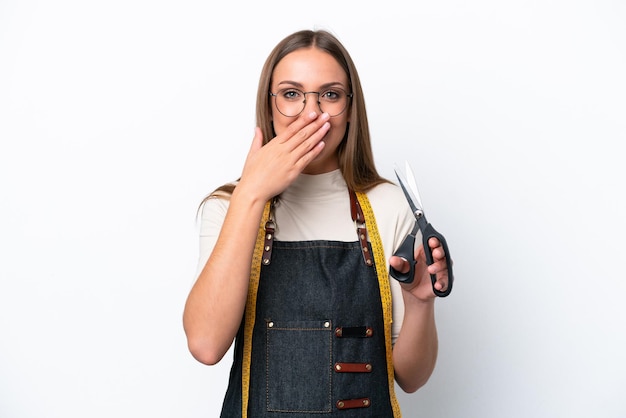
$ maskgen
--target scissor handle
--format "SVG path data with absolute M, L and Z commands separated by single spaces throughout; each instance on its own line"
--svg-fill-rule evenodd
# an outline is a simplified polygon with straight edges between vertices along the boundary
M 431 249 L 428 242 L 431 237 L 434 237 L 438 239 L 444 250 L 447 261 L 448 275 L 448 284 L 446 290 L 442 291 L 435 289 L 434 285 L 436 284 L 437 278 L 435 274 L 430 274 L 434 293 L 440 297 L 445 297 L 449 295 L 452 289 L 453 283 L 453 277 L 452 264 L 446 240 L 441 234 L 434 229 L 429 222 L 423 232 L 422 238 L 427 264 L 430 265 L 434 262 Z
M 453 281 L 453 276 L 451 260 L 446 240 L 441 234 L 434 229 L 430 223 L 428 223 L 422 234 L 423 243 L 427 264 L 430 265 L 434 262 L 431 249 L 427 241 L 432 237 L 437 238 L 443 247 L 448 263 L 448 285 L 445 291 L 436 290 L 434 286 L 437 280 L 436 274 L 430 274 L 433 290 L 436 296 L 445 297 L 449 295 L 452 289 Z M 408 261 L 409 265 L 409 271 L 405 273 L 399 271 L 390 266 L 390 275 L 400 282 L 408 284 L 413 282 L 414 278 L 414 273 L 416 262 L 414 253 L 415 235 L 415 230 L 405 238 L 400 246 L 394 254 Z
M 408 272 L 403 273 L 390 266 L 390 275 L 401 283 L 412 283 L 414 279 L 414 272 L 416 261 L 414 252 L 415 236 L 417 229 L 417 222 L 416 226 L 412 232 L 407 235 L 400 246 L 393 255 L 403 258 L 409 263 L 410 268 Z

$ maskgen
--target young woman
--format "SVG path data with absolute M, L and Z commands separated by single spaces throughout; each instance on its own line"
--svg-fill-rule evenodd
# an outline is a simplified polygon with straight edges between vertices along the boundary
M 445 290 L 448 285 L 447 262 L 442 245 L 433 237 L 429 242 L 435 262 L 427 267 L 422 246 L 416 249 L 415 281 L 403 285 L 388 276 L 389 265 L 400 271 L 409 271 L 407 260 L 391 255 L 410 231 L 415 220 L 399 187 L 380 177 L 374 165 L 363 93 L 355 65 L 343 45 L 327 31 L 299 31 L 283 39 L 268 56 L 261 74 L 257 99 L 257 127 L 240 179 L 219 188 L 203 201 L 199 276 L 188 296 L 183 321 L 190 351 L 198 361 L 211 365 L 220 361 L 235 339 L 234 358 L 228 389 L 223 404 L 222 417 L 356 417 L 360 416 L 395 417 L 401 414 L 394 392 L 394 378 L 403 390 L 412 393 L 428 381 L 437 358 L 437 336 L 434 315 L 435 296 L 429 274 L 437 274 L 436 290 Z

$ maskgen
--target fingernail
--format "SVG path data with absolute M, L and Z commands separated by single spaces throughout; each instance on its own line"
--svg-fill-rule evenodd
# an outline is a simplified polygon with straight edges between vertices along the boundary
M 308 115 L 310 119 L 315 119 L 317 117 L 317 113 L 313 111 L 314 112 L 309 113 L 309 115 Z
M 323 113 L 321 116 L 322 120 L 328 120 L 330 117 L 328 113 Z

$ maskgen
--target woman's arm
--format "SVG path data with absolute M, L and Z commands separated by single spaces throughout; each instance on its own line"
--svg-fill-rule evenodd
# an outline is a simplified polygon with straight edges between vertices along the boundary
M 401 330 L 393 350 L 393 358 L 396 382 L 406 392 L 411 393 L 416 391 L 428 381 L 434 369 L 438 352 L 438 341 L 434 315 L 434 300 L 428 301 L 419 301 L 407 292 L 403 292 L 405 307 L 405 313 Z
M 257 234 L 265 202 L 264 198 L 255 194 L 240 183 L 233 192 L 223 225 L 213 250 L 190 292 L 184 310 L 183 323 L 191 353 L 199 361 L 206 364 L 216 364 L 228 350 L 239 328 L 245 307 L 252 257 Z
M 393 349 L 393 357 L 396 381 L 405 392 L 415 392 L 428 381 L 435 367 L 438 351 L 438 341 L 434 309 L 435 298 L 430 277 L 430 273 L 438 275 L 436 286 L 438 290 L 444 290 L 448 283 L 447 259 L 442 246 L 436 238 L 431 238 L 429 242 L 435 263 L 427 267 L 423 247 L 419 247 L 415 254 L 417 262 L 414 281 L 410 284 L 402 284 L 402 291 L 405 309 L 402 327 Z M 405 260 L 398 257 L 392 257 L 390 263 L 400 271 L 408 271 L 408 265 Z
M 302 171 L 324 148 L 323 138 L 329 128 L 327 113 L 320 117 L 313 113 L 297 118 L 287 129 L 264 146 L 261 130 L 257 128 L 241 177 L 230 199 L 230 203 L 214 248 L 200 273 L 187 298 L 183 316 L 183 324 L 191 353 L 199 361 L 206 364 L 216 364 L 228 350 L 240 326 L 246 302 L 251 265 L 255 243 L 265 203 L 288 187 Z

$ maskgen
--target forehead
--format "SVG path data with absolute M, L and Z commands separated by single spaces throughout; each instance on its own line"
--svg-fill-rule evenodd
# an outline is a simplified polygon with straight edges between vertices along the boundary
M 348 86 L 348 76 L 341 66 L 333 56 L 326 52 L 316 48 L 312 47 L 311 48 L 299 49 L 290 53 L 280 60 L 274 69 L 272 76 L 272 84 L 276 86 L 283 83 L 290 82 L 298 83 L 306 87 L 316 88 L 317 86 L 330 83 L 338 83 Z

